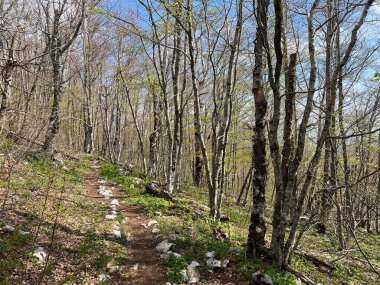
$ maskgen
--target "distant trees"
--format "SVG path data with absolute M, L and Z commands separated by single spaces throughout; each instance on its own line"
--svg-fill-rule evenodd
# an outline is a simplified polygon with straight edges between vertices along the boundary
M 375 0 L 357 1 L 316 0 L 303 3 L 290 0 L 243 1 L 139 0 L 138 6 L 114 11 L 101 2 L 81 1 L 40 1 L 36 4 L 24 0 L 11 1 L 1 0 L 0 5 L 0 117 L 3 132 L 34 141 L 46 151 L 56 148 L 70 149 L 101 156 L 115 163 L 124 163 L 162 182 L 170 193 L 182 192 L 193 186 L 208 199 L 211 219 L 218 220 L 223 212 L 223 205 L 237 199 L 237 204 L 252 210 L 248 232 L 247 255 L 252 258 L 270 257 L 277 266 L 285 268 L 291 265 L 291 254 L 302 242 L 302 235 L 314 225 L 322 235 L 328 231 L 336 235 L 340 249 L 345 249 L 359 226 L 369 231 L 379 231 L 380 211 L 379 138 L 380 102 L 379 82 L 373 72 L 377 67 L 378 48 L 368 28 Z M 267 227 L 273 231 L 269 237 Z

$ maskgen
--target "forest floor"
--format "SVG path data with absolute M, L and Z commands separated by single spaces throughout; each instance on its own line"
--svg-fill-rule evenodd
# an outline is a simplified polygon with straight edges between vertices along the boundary
M 225 223 L 210 221 L 208 213 L 183 200 L 194 200 L 202 204 L 207 204 L 205 190 L 188 186 L 178 195 L 183 201 L 172 202 L 146 194 L 144 188 L 148 180 L 138 173 L 122 169 L 118 166 L 106 163 L 100 164 L 91 157 L 83 157 L 78 160 L 52 160 L 38 153 L 24 153 L 12 157 L 0 156 L 0 284 L 103 284 L 162 285 L 169 283 L 185 283 L 183 271 L 193 260 L 199 262 L 200 280 L 197 284 L 220 285 L 240 285 L 249 284 L 248 280 L 253 272 L 260 271 L 269 274 L 276 285 L 296 285 L 299 281 L 291 274 L 277 269 L 260 261 L 250 261 L 245 258 L 244 249 L 250 210 L 236 205 L 227 198 L 224 208 L 225 213 L 230 217 L 230 221 Z M 331 263 L 337 268 L 334 272 L 328 272 L 297 256 L 293 258 L 292 266 L 317 283 L 328 284 L 379 284 L 367 261 L 352 243 L 350 250 L 337 252 L 333 232 L 321 237 L 311 229 L 305 236 L 300 245 L 300 249 Z M 376 269 L 380 268 L 380 236 L 359 230 L 357 234 L 359 242 L 368 259 Z M 170 250 L 176 253 L 163 260 L 155 247 L 165 238 L 174 244 Z M 228 261 L 228 266 L 211 270 L 206 265 L 206 254 L 212 252 L 218 260 Z M 224 238 L 214 234 L 215 230 L 228 235 Z

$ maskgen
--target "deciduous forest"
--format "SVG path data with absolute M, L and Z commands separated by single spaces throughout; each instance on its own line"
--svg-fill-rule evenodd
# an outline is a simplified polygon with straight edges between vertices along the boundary
M 91 284 L 172 285 L 176 284 L 243 285 L 329 285 L 380 284 L 380 2 L 375 0 L 5 0 L 0 0 L 0 284 Z

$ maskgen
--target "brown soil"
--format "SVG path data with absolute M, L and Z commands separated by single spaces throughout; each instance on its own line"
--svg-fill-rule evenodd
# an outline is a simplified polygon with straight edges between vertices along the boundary
M 126 249 L 129 260 L 127 266 L 128 284 L 133 285 L 163 285 L 167 282 L 166 269 L 160 262 L 159 254 L 154 247 L 160 242 L 154 236 L 150 229 L 145 228 L 140 224 L 148 222 L 149 218 L 140 213 L 138 207 L 130 206 L 126 205 L 121 199 L 118 199 L 120 204 L 118 210 L 128 219 L 126 219 L 128 231 Z M 98 180 L 101 179 L 95 167 L 92 167 L 91 170 L 86 179 L 87 190 L 88 196 L 92 199 L 103 199 L 103 197 L 97 193 L 97 190 L 99 185 Z M 113 196 L 116 198 L 121 196 L 117 187 L 113 187 Z M 111 200 L 102 200 L 108 204 Z M 113 186 L 115 185 L 109 184 L 106 186 Z

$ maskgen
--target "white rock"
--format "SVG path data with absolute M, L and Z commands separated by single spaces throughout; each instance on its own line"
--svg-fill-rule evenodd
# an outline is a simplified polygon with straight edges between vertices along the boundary
M 230 247 L 229 250 L 229 252 L 236 254 L 238 254 L 240 251 L 240 249 L 236 247 Z
M 31 233 L 28 231 L 19 230 L 19 234 L 22 235 L 27 235 Z
M 113 230 L 113 235 L 117 238 L 121 238 L 121 234 L 120 230 Z
M 98 180 L 99 185 L 100 184 L 103 184 L 107 182 L 104 180 Z
M 38 263 L 44 263 L 47 255 L 46 251 L 42 248 L 44 247 L 36 247 L 38 248 L 34 251 L 33 256 L 37 258 L 38 259 Z
M 110 199 L 111 196 L 112 198 L 112 191 L 108 189 L 104 188 L 106 187 L 102 185 L 100 186 L 99 187 L 98 192 L 99 194 L 104 196 L 105 199 Z
M 160 231 L 161 230 L 157 228 L 153 228 L 152 231 L 152 233 L 159 233 Z
M 205 255 L 207 258 L 212 259 L 215 257 L 215 252 L 213 251 L 209 252 L 208 251 Z
M 221 261 L 216 259 L 211 258 L 207 260 L 206 263 L 207 267 L 212 268 L 210 269 L 216 268 L 220 268 L 222 266 L 222 262 Z
M 10 232 L 14 232 L 15 230 L 14 226 L 10 225 L 7 225 L 3 228 L 6 230 Z
M 20 200 L 20 197 L 17 195 L 15 194 L 10 197 L 15 200 Z
M 264 273 L 258 272 L 256 272 L 252 274 L 252 280 L 254 284 L 267 285 L 274 285 L 273 281 L 270 276 Z
M 114 210 L 112 210 L 111 213 L 111 215 L 117 215 L 117 212 Z
M 169 252 L 160 255 L 160 258 L 166 260 L 168 258 L 169 258 L 170 255 L 172 255 L 177 258 L 181 258 L 182 256 L 179 254 L 171 251 L 167 251 Z
M 131 268 L 136 271 L 138 269 L 139 265 L 137 264 L 136 264 Z
M 228 259 L 224 259 L 222 262 L 222 267 L 227 267 L 229 263 L 229 260 Z
M 110 209 L 114 211 L 118 210 L 117 209 L 117 206 L 115 205 L 110 205 Z
M 187 265 L 186 274 L 187 272 L 188 282 L 190 283 L 194 283 L 199 282 L 200 278 L 200 273 L 197 267 L 198 266 L 190 266 L 192 265 L 194 261 L 188 266 Z
M 167 239 L 165 239 L 156 246 L 156 250 L 160 251 L 164 253 L 167 253 L 174 244 L 173 243 L 169 243 Z
M 118 206 L 119 204 L 118 200 L 117 199 L 113 199 L 110 203 L 112 205 Z
M 108 220 L 111 220 L 116 219 L 116 215 L 107 215 L 104 217 Z
M 108 263 L 107 266 L 108 272 L 112 273 L 120 270 L 120 266 L 116 265 L 111 264 L 113 263 Z
M 102 282 L 109 280 L 110 276 L 109 278 L 109 275 L 104 274 L 100 274 L 99 276 L 98 274 L 98 279 L 101 283 Z
M 197 261 L 193 261 L 190 263 L 191 264 L 187 266 L 191 267 L 199 267 L 200 265 Z
M 142 223 L 141 222 L 141 226 L 145 227 L 143 228 L 148 228 L 148 226 L 146 224 Z
M 151 227 L 153 225 L 158 224 L 158 221 L 154 220 L 150 220 L 147 225 L 149 227 Z

